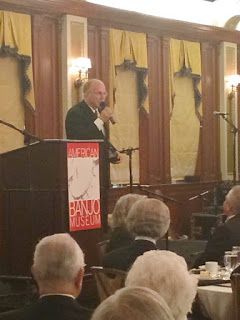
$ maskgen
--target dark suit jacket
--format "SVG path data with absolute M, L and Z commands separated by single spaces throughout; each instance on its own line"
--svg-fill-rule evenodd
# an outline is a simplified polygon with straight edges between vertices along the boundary
M 0 320 L 85 320 L 90 319 L 91 315 L 90 311 L 80 306 L 76 300 L 66 296 L 53 295 L 40 298 L 36 303 L 26 308 L 5 312 L 0 314 Z
M 131 245 L 134 241 L 134 236 L 130 234 L 130 233 L 126 228 L 120 227 L 116 227 L 113 231 L 110 237 L 109 243 L 107 248 L 107 252 L 109 252 L 123 247 Z
M 109 188 L 110 184 L 109 165 L 109 156 L 108 152 L 109 144 L 108 139 L 104 135 L 93 122 L 98 118 L 92 111 L 85 101 L 83 99 L 81 102 L 71 108 L 67 113 L 66 120 L 65 119 L 66 134 L 68 139 L 77 140 L 93 140 L 100 139 L 105 141 L 100 147 L 100 161 L 101 165 L 100 167 L 101 193 L 101 199 L 102 225 L 104 230 L 106 231 L 108 227 L 107 218 L 107 194 L 105 190 Z
M 103 134 L 94 123 L 97 117 L 96 116 L 84 100 L 81 101 L 81 102 L 71 108 L 67 113 L 65 124 L 66 130 L 67 139 L 78 140 L 104 139 L 105 138 Z
M 112 251 L 106 254 L 103 258 L 103 267 L 117 269 L 125 271 L 128 271 L 138 256 L 142 255 L 145 252 L 152 250 L 157 250 L 157 246 L 153 243 L 149 241 L 145 240 L 135 240 L 131 245 Z
M 90 140 L 101 139 L 105 142 L 101 148 L 100 158 L 101 164 L 101 187 L 105 189 L 109 187 L 110 182 L 109 181 L 109 167 L 108 144 L 108 140 L 93 122 L 98 118 L 92 111 L 85 101 L 83 99 L 81 102 L 71 108 L 68 112 L 66 118 L 65 124 L 66 130 L 66 134 L 68 139 L 77 140 Z
M 232 249 L 232 246 L 240 246 L 240 214 L 238 214 L 233 217 L 224 223 L 218 226 L 215 230 L 211 238 L 208 242 L 206 246 L 205 251 L 201 257 L 195 262 L 195 267 L 205 263 L 207 261 L 218 261 L 222 265 L 223 261 L 224 252 Z

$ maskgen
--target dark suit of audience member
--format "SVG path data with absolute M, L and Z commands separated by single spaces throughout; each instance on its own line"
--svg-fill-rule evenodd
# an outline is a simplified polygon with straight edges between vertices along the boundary
M 153 242 L 146 240 L 135 240 L 131 245 L 112 251 L 103 257 L 103 266 L 109 268 L 117 269 L 125 271 L 128 271 L 138 256 L 139 256 L 148 251 L 153 250 L 157 250 L 157 246 Z
M 106 254 L 103 258 L 103 266 L 107 268 L 112 268 L 127 271 L 135 261 L 137 257 L 150 250 L 157 250 L 156 241 L 166 233 L 170 224 L 169 208 L 162 202 L 156 199 L 143 199 L 135 202 L 132 206 L 128 214 L 126 221 L 127 228 L 129 232 L 135 235 L 135 241 L 130 245 L 113 251 Z
M 91 315 L 90 311 L 80 306 L 76 300 L 81 291 L 84 271 L 84 256 L 82 251 L 77 243 L 70 235 L 66 234 L 57 234 L 45 237 L 37 244 L 34 255 L 34 263 L 32 267 L 32 273 L 38 285 L 40 298 L 37 302 L 30 306 L 22 309 L 1 313 L 0 320 L 51 320 L 55 319 L 62 320 L 85 320 L 90 319 Z
M 124 247 L 131 245 L 134 241 L 134 237 L 126 228 L 122 227 L 117 227 L 112 231 L 111 235 L 107 249 L 107 253 L 108 252 Z
M 70 297 L 57 295 L 53 295 L 49 296 L 46 296 L 39 299 L 38 302 L 29 307 L 19 310 L 15 310 L 0 314 L 0 319 L 3 320 L 52 320 L 54 319 L 63 320 L 67 319 L 72 320 L 83 320 L 90 319 L 90 314 L 89 310 L 82 307 L 80 305 L 76 300 Z
M 240 246 L 240 214 L 237 214 L 229 219 L 224 223 L 218 226 L 213 233 L 212 237 L 209 240 L 207 244 L 204 252 L 202 256 L 196 261 L 195 265 L 196 267 L 203 264 L 207 261 L 216 261 L 223 266 L 223 260 L 224 252 L 231 250 L 233 246 Z
M 223 264 L 223 260 L 224 252 L 232 249 L 232 246 L 240 246 L 240 186 L 234 186 L 227 195 L 223 205 L 224 212 L 227 217 L 226 221 L 215 229 L 212 236 L 209 240 L 207 244 L 204 252 L 200 258 L 195 262 L 195 268 L 203 264 L 207 261 L 216 261 L 220 264 Z

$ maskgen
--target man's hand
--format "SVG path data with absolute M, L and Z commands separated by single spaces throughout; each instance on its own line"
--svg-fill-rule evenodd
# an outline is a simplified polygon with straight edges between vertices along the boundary
M 113 118 L 113 113 L 112 109 L 108 108 L 110 107 L 105 107 L 101 112 L 99 116 L 99 117 L 104 123 L 108 121 L 112 116 Z

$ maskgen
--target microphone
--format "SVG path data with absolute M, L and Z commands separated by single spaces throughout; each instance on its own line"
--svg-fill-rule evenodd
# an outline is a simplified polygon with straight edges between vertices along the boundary
M 213 113 L 214 115 L 218 115 L 222 116 L 225 115 L 223 116 L 230 114 L 226 112 L 222 112 L 214 111 Z
M 101 114 L 101 111 L 105 109 L 106 105 L 107 104 L 103 101 L 101 101 L 99 111 Z M 112 124 L 115 124 L 116 122 L 112 116 L 109 118 L 109 119 Z

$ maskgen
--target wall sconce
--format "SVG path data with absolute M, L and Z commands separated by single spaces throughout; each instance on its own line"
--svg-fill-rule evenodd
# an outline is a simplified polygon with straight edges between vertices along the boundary
M 80 88 L 88 79 L 88 69 L 91 68 L 91 60 L 88 58 L 82 57 L 80 57 L 73 61 L 73 69 L 77 72 L 79 73 L 79 77 L 75 80 L 74 84 L 76 88 Z
M 228 82 L 228 84 L 231 88 L 231 90 L 228 95 L 228 98 L 230 101 L 231 102 L 235 95 L 236 89 L 238 85 L 240 82 L 240 75 L 236 75 L 238 74 L 234 75 L 230 75 L 227 80 Z

